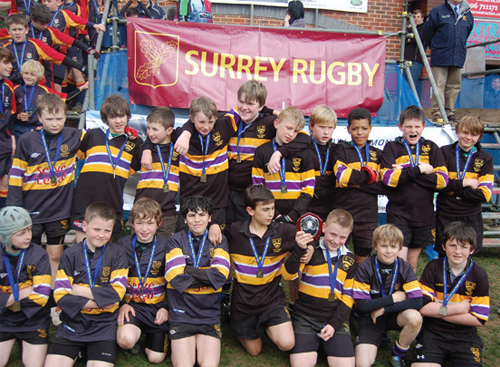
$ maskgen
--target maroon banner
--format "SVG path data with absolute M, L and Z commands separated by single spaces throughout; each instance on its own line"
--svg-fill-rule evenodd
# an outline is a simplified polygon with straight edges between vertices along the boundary
M 128 28 L 128 70 L 130 102 L 136 104 L 188 108 L 191 101 L 200 96 L 210 97 L 221 111 L 235 107 L 238 87 L 247 80 L 254 79 L 264 83 L 268 91 L 266 103 L 268 107 L 281 110 L 285 106 L 296 106 L 307 116 L 317 105 L 326 104 L 332 107 L 340 117 L 346 117 L 351 109 L 362 106 L 375 114 L 383 103 L 386 37 L 315 31 L 294 30 L 289 28 L 262 28 L 204 24 L 133 18 L 129 18 Z

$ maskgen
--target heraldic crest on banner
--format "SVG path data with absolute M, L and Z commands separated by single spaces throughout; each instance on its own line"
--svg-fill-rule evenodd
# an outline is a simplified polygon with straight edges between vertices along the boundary
M 148 33 L 147 34 L 155 37 L 145 39 L 136 35 L 135 52 L 135 69 L 134 71 L 136 82 L 143 85 L 148 85 L 154 88 L 162 86 L 168 86 L 176 84 L 177 79 L 179 44 L 179 36 L 166 34 Z M 161 71 L 162 67 L 170 69 L 169 75 L 174 76 L 167 81 Z M 155 81 L 161 82 L 161 84 L 156 84 Z M 173 67 L 176 72 L 171 72 Z M 138 33 L 146 33 L 144 32 L 135 32 Z

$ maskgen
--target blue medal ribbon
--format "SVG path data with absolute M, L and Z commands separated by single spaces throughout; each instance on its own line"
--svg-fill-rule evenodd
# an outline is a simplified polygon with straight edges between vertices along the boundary
M 249 237 L 249 240 L 251 247 L 253 253 L 257 264 L 258 270 L 262 271 L 263 273 L 263 268 L 271 240 L 270 236 L 266 238 L 265 244 L 263 252 L 262 257 L 259 257 L 253 238 Z
M 188 238 L 190 249 L 193 265 L 195 268 L 199 268 L 203 254 L 204 249 L 207 241 L 208 235 L 208 230 L 206 229 L 201 240 L 201 242 L 199 248 L 198 255 L 196 255 L 195 249 L 191 232 L 188 229 Z
M 111 152 L 109 142 L 110 130 L 109 128 L 106 132 L 106 143 L 105 141 L 108 157 L 113 169 L 113 178 L 115 178 L 115 173 L 116 167 L 119 163 L 126 144 L 128 140 L 128 136 L 126 136 L 126 138 L 120 149 L 115 162 L 114 160 L 113 162 L 113 156 Z
M 156 147 L 159 161 L 161 166 L 163 177 L 164 185 L 168 185 L 169 171 L 170 173 L 171 164 L 173 155 L 173 151 L 174 151 L 172 143 L 170 143 L 168 162 L 167 164 L 167 168 L 165 170 L 165 166 L 163 158 L 161 151 L 161 148 L 159 144 L 156 144 Z
M 63 137 L 63 132 L 61 131 L 58 138 L 55 156 L 53 163 L 50 154 L 49 148 L 44 134 L 45 130 L 41 128 L 40 133 L 40 135 L 46 158 L 51 175 L 52 184 L 56 184 L 56 175 L 55 166 L 59 157 L 61 149 Z
M 320 173 L 321 176 L 325 175 L 325 174 L 329 160 L 330 148 L 330 146 L 327 148 L 325 160 L 324 165 L 322 162 L 321 154 L 317 143 L 313 138 L 312 141 L 315 148 L 318 158 L 319 163 Z
M 61 10 L 61 6 L 60 9 L 59 7 L 55 13 L 54 13 L 51 21 L 49 25 L 50 26 L 52 27 L 55 20 L 57 16 Z
M 282 190 L 283 192 L 283 188 L 286 188 L 286 164 L 285 159 L 283 156 L 280 163 L 280 168 L 279 172 L 280 176 Z M 278 149 L 277 148 L 274 138 L 272 141 L 273 150 L 274 152 Z
M 337 251 L 337 257 L 333 272 L 332 271 L 332 262 L 330 254 L 330 252 L 326 246 L 327 245 L 323 245 L 325 246 L 326 253 L 325 253 L 328 266 L 330 285 L 330 294 L 334 294 L 336 283 L 336 279 L 339 261 L 341 256 L 341 251 L 340 247 Z
M 27 100 L 27 88 L 26 84 L 23 84 L 24 94 L 23 100 L 24 104 L 24 110 L 27 114 L 28 113 L 32 106 L 33 96 L 34 98 L 34 93 L 36 88 L 36 84 L 32 86 L 32 88 L 30 92 L 29 98 Z
M 156 234 L 154 237 L 154 241 L 152 247 L 151 252 L 145 273 L 143 279 L 142 276 L 141 271 L 141 267 L 136 251 L 137 236 L 134 236 L 133 240 L 132 241 L 132 245 L 134 254 L 134 258 L 137 275 L 139 279 L 141 289 L 141 293 L 142 295 L 144 289 L 144 285 L 147 279 L 151 269 L 154 260 L 157 241 Z
M 407 143 L 405 139 L 403 139 L 403 142 L 408 154 L 411 166 L 414 167 L 418 166 L 419 162 L 420 148 L 420 141 L 418 142 L 417 143 L 415 147 L 415 160 L 413 160 L 413 157 L 410 145 Z
M 475 152 L 476 148 L 474 146 L 468 153 L 468 154 L 464 167 L 463 171 L 460 170 L 460 148 L 457 142 L 456 151 L 456 163 L 457 175 L 457 179 L 463 180 L 464 179 L 471 161 L 472 157 Z
M 243 127 L 243 121 L 240 121 L 238 129 L 237 148 L 237 161 L 240 162 L 241 162 L 240 151 L 240 147 L 239 145 L 241 137 L 252 124 L 253 122 L 250 123 L 245 125 L 245 127 Z
M 102 247 L 102 251 L 97 262 L 96 267 L 94 271 L 94 276 L 92 279 L 92 275 L 90 263 L 87 251 L 87 243 L 85 239 L 83 242 L 83 254 L 87 275 L 88 283 L 91 288 L 95 286 L 95 282 L 98 276 L 101 266 L 103 258 L 104 253 L 106 248 L 106 244 Z
M 17 49 L 17 44 L 15 43 L 13 43 L 13 47 L 19 73 L 20 73 L 22 64 L 24 63 L 24 59 L 26 47 L 28 41 L 27 38 L 24 42 L 22 47 L 21 58 L 19 58 L 19 57 Z
M 370 160 L 370 154 L 369 156 L 370 147 L 368 143 L 365 144 L 366 162 L 365 164 L 365 160 L 363 158 L 361 150 L 357 145 L 352 142 L 350 144 L 354 147 L 357 153 L 362 167 L 368 164 Z
M 5 268 L 6 268 L 9 281 L 14 299 L 15 303 L 19 301 L 19 280 L 22 268 L 24 264 L 27 249 L 23 249 L 18 260 L 16 268 L 16 279 L 14 279 L 14 275 L 8 258 L 5 255 L 3 256 Z
M 399 262 L 397 258 L 396 257 L 395 265 L 393 269 L 393 273 L 392 277 L 389 291 L 389 295 L 393 294 L 398 276 L 399 266 Z M 381 292 L 383 297 L 386 297 L 385 286 L 382 277 L 379 263 L 377 257 L 375 257 L 375 264 L 376 274 L 380 284 Z
M 4 121 L 5 119 L 4 112 L 5 94 L 5 82 L 3 79 L 2 84 L 2 94 L 0 106 L 0 115 L 4 116 L 0 119 L 0 121 Z
M 204 146 L 203 141 L 203 137 L 199 132 L 198 135 L 200 141 L 202 152 L 202 157 L 203 161 L 202 166 L 202 175 L 205 175 L 205 169 L 206 171 L 205 164 L 205 157 L 208 153 L 211 135 L 211 133 L 208 133 L 206 137 L 206 141 Z
M 467 272 L 462 275 L 459 280 L 456 284 L 452 289 L 448 295 L 447 294 L 447 279 L 446 264 L 447 258 L 446 256 L 443 260 L 443 306 L 446 307 L 449 301 L 458 290 L 465 280 L 469 274 L 474 264 L 472 258 L 468 269 Z
M 31 5 L 31 0 L 28 1 L 28 5 L 26 2 L 26 0 L 23 0 L 24 8 L 25 6 L 25 11 L 28 16 L 30 15 Z
M 36 38 L 35 33 L 35 29 L 31 22 L 30 23 L 32 37 L 30 38 Z M 38 34 L 38 39 L 41 40 L 42 40 L 43 36 L 43 31 L 40 31 L 39 36 Z

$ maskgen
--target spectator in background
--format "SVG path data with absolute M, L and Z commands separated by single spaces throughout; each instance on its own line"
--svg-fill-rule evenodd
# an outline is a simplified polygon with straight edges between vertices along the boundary
M 305 28 L 306 24 L 304 18 L 304 8 L 302 2 L 298 0 L 293 1 L 289 2 L 286 14 L 284 20 L 284 27 L 294 27 Z
M 159 6 L 155 4 L 149 0 L 129 0 L 125 6 L 121 9 L 120 14 L 124 16 L 129 7 L 134 4 L 134 5 L 140 13 L 139 17 L 144 18 L 161 19 L 165 19 L 166 17 L 165 11 Z
M 431 62 L 432 72 L 436 82 L 438 90 L 434 92 L 432 100 L 432 115 L 433 122 L 437 122 L 441 117 L 436 98 L 436 93 L 438 92 L 444 105 L 449 122 L 457 122 L 458 120 L 455 114 L 455 104 L 461 88 L 461 74 L 466 58 L 466 41 L 473 28 L 474 21 L 470 6 L 466 1 L 460 0 L 449 0 L 444 4 L 434 7 L 430 13 L 424 25 L 424 30 L 423 34 L 424 38 L 431 49 Z
M 500 75 L 494 74 L 491 79 L 491 83 L 489 87 L 487 87 L 484 96 L 484 108 L 495 109 L 500 109 Z
M 407 43 L 405 48 L 404 59 L 412 62 L 410 69 L 411 76 L 416 86 L 421 72 L 423 68 L 423 60 L 418 48 L 417 44 L 416 37 L 408 38 Z M 413 11 L 414 19 L 420 39 L 424 38 L 423 37 L 424 19 L 424 12 L 418 9 Z M 409 32 L 413 34 L 413 30 L 409 26 Z M 424 43 L 424 49 L 427 47 Z M 406 79 L 406 74 L 404 74 L 404 75 Z

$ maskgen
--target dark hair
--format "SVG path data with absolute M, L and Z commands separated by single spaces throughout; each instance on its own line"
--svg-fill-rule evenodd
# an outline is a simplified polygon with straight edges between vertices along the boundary
M 93 219 L 98 218 L 104 219 L 106 221 L 113 220 L 114 223 L 116 220 L 116 214 L 114 209 L 108 204 L 104 202 L 94 202 L 88 206 L 85 212 L 84 220 L 88 225 Z
M 66 105 L 62 98 L 58 95 L 53 93 L 49 93 L 42 95 L 38 101 L 36 106 L 38 115 L 41 116 L 45 110 L 48 114 L 55 114 L 59 112 L 66 114 Z
M 302 2 L 298 0 L 293 0 L 295 1 L 290 1 L 288 5 L 287 12 L 290 16 L 291 17 L 290 22 L 290 23 L 297 19 L 305 18 L 304 17 L 304 8 Z
M 9 30 L 10 26 L 16 24 L 23 25 L 27 30 L 28 26 L 28 22 L 24 16 L 20 14 L 16 13 L 9 16 L 7 18 L 5 22 L 5 27 L 6 25 L 7 30 Z
M 399 119 L 399 122 L 402 126 L 406 120 L 415 119 L 420 119 L 424 125 L 426 123 L 425 116 L 425 115 L 422 109 L 415 105 L 410 105 L 401 112 Z
M 142 220 L 149 219 L 149 218 L 154 219 L 157 225 L 160 225 L 162 221 L 162 210 L 160 204 L 156 201 L 150 198 L 146 197 L 142 197 L 134 203 L 129 216 L 130 223 L 134 223 L 136 219 Z
M 247 187 L 245 191 L 245 196 L 244 201 L 246 207 L 250 207 L 251 209 L 255 209 L 258 203 L 262 203 L 265 205 L 275 201 L 275 199 L 271 191 L 267 186 L 261 184 L 258 184 Z
M 8 49 L 4 47 L 0 47 L 0 61 L 4 60 L 7 62 L 12 62 L 16 61 L 16 60 L 12 52 Z
M 113 117 L 126 115 L 128 121 L 131 117 L 131 113 L 129 105 L 126 99 L 120 96 L 113 94 L 106 98 L 103 102 L 100 109 L 101 120 L 108 125 L 108 119 Z
M 423 19 L 425 16 L 423 11 L 419 9 L 417 9 L 413 11 L 412 14 L 417 15 L 417 14 L 421 14 Z
M 446 247 L 447 242 L 455 239 L 460 244 L 470 244 L 470 248 L 472 251 L 476 249 L 477 245 L 477 234 L 474 228 L 470 224 L 458 221 L 449 224 L 444 228 L 442 241 L 443 247 Z
M 139 10 L 137 8 L 133 8 L 131 7 L 126 10 L 125 15 L 127 17 L 138 17 L 140 14 Z
M 357 120 L 368 119 L 369 123 L 370 126 L 372 118 L 371 114 L 367 109 L 363 108 L 356 108 L 352 110 L 351 110 L 348 115 L 348 124 L 350 127 L 352 120 Z
M 48 7 L 46 5 L 42 4 L 35 4 L 32 8 L 30 14 L 32 21 L 35 21 L 44 24 L 48 24 L 51 22 L 52 18 L 52 14 Z
M 208 215 L 212 215 L 213 211 L 212 206 L 211 199 L 203 196 L 192 196 L 187 198 L 181 206 L 180 213 L 185 220 L 189 211 L 196 212 L 200 210 L 204 212 L 208 213 Z
M 152 123 L 158 123 L 162 125 L 166 129 L 171 128 L 169 127 L 174 127 L 175 121 L 175 114 L 169 107 L 159 107 L 154 107 L 147 116 L 146 121 Z

